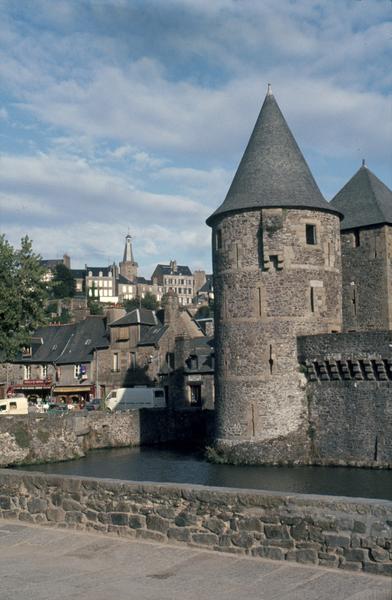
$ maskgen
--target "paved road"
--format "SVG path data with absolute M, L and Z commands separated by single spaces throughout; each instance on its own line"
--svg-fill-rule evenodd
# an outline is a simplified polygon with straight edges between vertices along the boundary
M 0 600 L 211 600 L 392 600 L 392 579 L 257 559 L 245 558 L 179 546 L 173 546 L 129 540 L 100 535 L 30 526 L 3 520 L 0 524 Z

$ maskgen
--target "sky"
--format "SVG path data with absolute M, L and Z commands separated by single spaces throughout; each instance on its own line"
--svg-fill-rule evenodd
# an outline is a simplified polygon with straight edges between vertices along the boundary
M 210 229 L 204 220 L 223 202 L 263 102 L 268 82 L 325 198 L 329 201 L 361 166 L 362 157 L 381 180 L 392 188 L 392 0 L 0 0 L 0 230 L 15 247 L 26 234 L 33 240 L 34 249 L 45 258 L 57 258 L 68 252 L 74 268 L 107 265 L 122 258 L 125 235 L 130 232 L 140 275 L 150 276 L 156 264 L 174 259 L 193 268 L 211 269 Z

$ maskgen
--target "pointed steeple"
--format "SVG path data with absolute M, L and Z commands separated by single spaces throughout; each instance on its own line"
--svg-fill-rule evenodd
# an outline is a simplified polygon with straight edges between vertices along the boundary
M 125 245 L 124 249 L 123 260 L 119 263 L 120 273 L 121 275 L 130 281 L 135 280 L 137 276 L 138 264 L 134 259 L 132 247 L 132 236 L 128 233 L 125 239 Z
M 317 209 L 335 213 L 339 212 L 327 203 L 323 197 L 295 140 L 282 114 L 273 94 L 269 83 L 267 94 L 246 149 L 224 202 L 207 220 L 207 224 L 211 225 L 215 217 L 228 212 L 255 208 L 272 207 L 304 208 Z
M 364 160 L 362 165 L 356 173 L 336 195 L 331 202 L 334 208 L 343 213 L 344 218 L 341 224 L 341 229 L 344 230 L 373 225 L 388 224 L 392 224 L 392 192 L 366 165 Z
M 132 238 L 130 234 L 128 233 L 125 239 L 125 245 L 123 258 L 123 262 L 134 262 L 133 252 L 132 247 Z

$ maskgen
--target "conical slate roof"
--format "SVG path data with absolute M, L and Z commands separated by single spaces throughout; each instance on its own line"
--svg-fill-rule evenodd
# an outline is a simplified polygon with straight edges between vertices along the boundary
M 128 234 L 126 237 L 125 245 L 124 249 L 123 262 L 134 262 L 131 239 L 132 241 L 132 237 Z
M 341 229 L 344 230 L 355 228 L 387 223 L 392 224 L 392 191 L 363 164 L 353 177 L 346 184 L 331 201 L 334 208 L 343 213 L 344 218 L 341 224 Z
M 274 207 L 308 208 L 337 213 L 337 209 L 329 205 L 323 197 L 271 91 L 270 86 L 246 149 L 224 202 L 207 220 L 207 224 L 211 225 L 215 217 L 228 212 L 255 208 Z

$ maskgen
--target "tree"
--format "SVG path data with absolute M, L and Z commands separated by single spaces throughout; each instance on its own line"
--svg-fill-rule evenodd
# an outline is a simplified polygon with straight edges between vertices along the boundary
M 24 345 L 28 345 L 32 334 L 40 326 L 48 322 L 44 307 L 47 296 L 46 286 L 44 280 L 45 269 L 41 264 L 41 257 L 33 252 L 32 243 L 27 236 L 22 238 L 20 250 L 16 250 L 9 244 L 4 235 L 0 235 L 0 352 L 3 361 L 14 358 Z
M 51 283 L 53 296 L 55 298 L 64 298 L 73 297 L 75 293 L 75 281 L 71 271 L 67 266 L 62 263 L 56 265 L 54 272 L 54 276 Z
M 126 311 L 129 312 L 135 309 L 141 307 L 152 310 L 158 310 L 159 306 L 156 296 L 149 292 L 146 292 L 144 298 L 138 296 L 135 298 L 127 300 L 124 300 L 123 304 Z
M 196 313 L 194 318 L 196 319 L 209 318 L 213 316 L 213 312 L 210 307 L 211 306 L 205 305 L 199 307 Z

